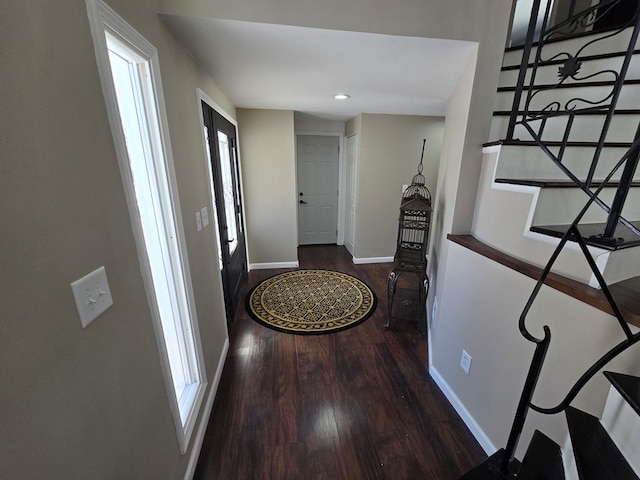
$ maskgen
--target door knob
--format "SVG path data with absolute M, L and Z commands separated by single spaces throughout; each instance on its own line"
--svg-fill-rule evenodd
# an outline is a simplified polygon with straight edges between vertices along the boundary
M 300 200 L 299 203 L 302 204 L 307 204 L 307 202 L 303 200 Z

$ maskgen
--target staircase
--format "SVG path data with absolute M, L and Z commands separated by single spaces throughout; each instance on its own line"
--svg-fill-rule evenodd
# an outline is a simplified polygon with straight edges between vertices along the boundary
M 568 407 L 565 412 L 570 438 L 570 447 L 568 453 L 563 456 L 561 447 L 542 432 L 536 430 L 521 462 L 517 460 L 511 461 L 507 475 L 501 476 L 500 470 L 505 454 L 505 449 L 500 449 L 483 463 L 465 474 L 458 480 L 501 480 L 505 479 L 534 480 L 564 480 L 568 478 L 578 478 L 582 480 L 634 480 L 640 478 L 626 459 L 616 441 L 629 441 L 628 437 L 620 439 L 615 438 L 615 427 L 612 435 L 606 430 L 614 426 L 611 419 L 619 416 L 623 407 L 629 408 L 636 416 L 635 429 L 640 427 L 640 378 L 609 372 L 603 372 L 613 386 L 605 408 L 602 421 L 594 416 L 572 407 Z M 638 450 L 637 444 L 632 444 L 630 448 Z M 620 401 L 626 402 L 622 408 Z
M 544 269 L 521 315 L 518 326 L 523 337 L 536 346 L 506 446 L 459 479 L 468 480 L 542 479 L 627 480 L 640 479 L 640 378 L 615 372 L 604 372 L 612 387 L 601 419 L 570 405 L 585 385 L 617 356 L 640 341 L 640 333 L 632 330 L 610 291 L 611 284 L 640 277 L 640 174 L 637 170 L 640 154 L 640 18 L 640 0 L 605 0 L 551 26 L 551 2 L 547 3 L 542 25 L 535 26 L 541 1 L 535 0 L 525 46 L 506 50 L 491 131 L 492 142 L 485 145 L 482 169 L 472 233 L 479 241 Z M 585 366 L 584 373 L 568 390 L 562 401 L 553 407 L 541 407 L 532 401 L 551 341 L 551 327 L 545 326 L 542 338 L 532 335 L 527 328 L 527 317 L 547 277 L 553 272 L 602 290 L 626 339 L 614 346 L 592 365 Z M 562 447 L 537 429 L 521 461 L 514 456 L 530 410 L 547 415 L 564 414 L 570 436 Z M 607 29 L 594 32 L 603 17 L 619 11 L 626 8 L 623 24 L 608 25 Z M 534 43 L 535 30 L 542 32 Z
M 637 48 L 633 28 L 626 28 L 616 35 L 598 34 L 545 43 L 536 64 L 537 49 L 535 44 L 529 54 L 528 68 L 524 69 L 520 98 L 513 101 L 518 92 L 517 82 L 523 57 L 523 47 L 508 49 L 505 53 L 489 143 L 484 150 L 483 173 L 476 214 L 472 231 L 478 239 L 496 248 L 540 266 L 545 265 L 552 252 L 588 199 L 587 192 L 597 192 L 597 201 L 592 203 L 581 218 L 580 225 L 589 250 L 606 281 L 610 284 L 640 275 L 640 235 L 640 172 L 634 168 L 628 179 L 628 194 L 620 212 L 625 223 L 611 220 L 616 226 L 614 236 L 602 238 L 610 214 L 597 203 L 612 207 L 620 188 L 624 167 L 613 170 L 633 144 L 640 119 L 640 52 Z M 577 244 L 569 243 L 559 262 L 554 265 L 554 272 L 599 288 L 596 277 L 585 265 Z M 508 215 L 523 220 L 510 225 L 497 225 L 492 216 L 505 201 L 521 211 Z M 570 55 L 580 64 L 577 76 L 560 79 L 559 70 L 564 68 Z M 610 99 L 618 81 L 621 89 Z

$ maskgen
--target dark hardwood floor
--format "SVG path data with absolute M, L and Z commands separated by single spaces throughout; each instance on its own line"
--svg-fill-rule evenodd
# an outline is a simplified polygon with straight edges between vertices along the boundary
M 289 480 L 346 479 L 408 479 L 453 480 L 487 457 L 428 374 L 426 339 L 420 337 L 416 324 L 398 321 L 394 330 L 384 330 L 387 309 L 386 282 L 391 264 L 354 265 L 344 246 L 313 246 L 299 248 L 300 267 L 338 270 L 356 276 L 372 287 L 379 299 L 375 315 L 356 327 L 333 335 L 297 336 L 272 331 L 251 320 L 242 305 L 232 325 L 229 351 L 195 475 L 196 480 L 231 479 Z M 249 273 L 250 287 L 281 270 L 258 270 Z

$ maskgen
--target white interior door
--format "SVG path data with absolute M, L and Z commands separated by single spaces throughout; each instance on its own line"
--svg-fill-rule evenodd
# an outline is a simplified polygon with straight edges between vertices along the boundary
M 357 173 L 358 145 L 358 134 L 347 138 L 346 143 L 346 167 L 345 190 L 345 234 L 344 245 L 351 254 L 355 257 L 355 231 L 356 209 Z
M 320 244 L 335 244 L 337 239 L 338 188 L 339 168 L 339 136 L 297 135 L 297 170 L 299 195 L 298 200 L 298 221 L 299 245 Z

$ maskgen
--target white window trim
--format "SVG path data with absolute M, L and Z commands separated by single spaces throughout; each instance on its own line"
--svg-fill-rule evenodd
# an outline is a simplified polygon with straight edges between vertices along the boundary
M 140 263 L 160 356 L 169 402 L 177 432 L 181 453 L 186 453 L 202 404 L 207 385 L 201 339 L 199 331 L 183 226 L 168 126 L 157 51 L 155 47 L 101 0 L 86 0 L 87 8 L 98 68 L 110 124 L 130 215 Z M 107 31 L 135 50 L 149 65 L 150 73 L 155 93 L 155 106 L 159 122 L 160 139 L 165 161 L 165 167 L 174 215 L 174 221 L 187 296 L 186 302 L 189 313 L 190 325 L 194 340 L 197 360 L 197 367 L 200 382 L 188 387 L 182 397 L 182 404 L 191 404 L 191 408 L 186 412 L 181 406 L 176 398 L 169 362 L 163 336 L 163 330 L 153 291 L 151 271 L 146 254 L 145 244 L 139 216 L 132 177 L 113 84 L 105 34 Z

